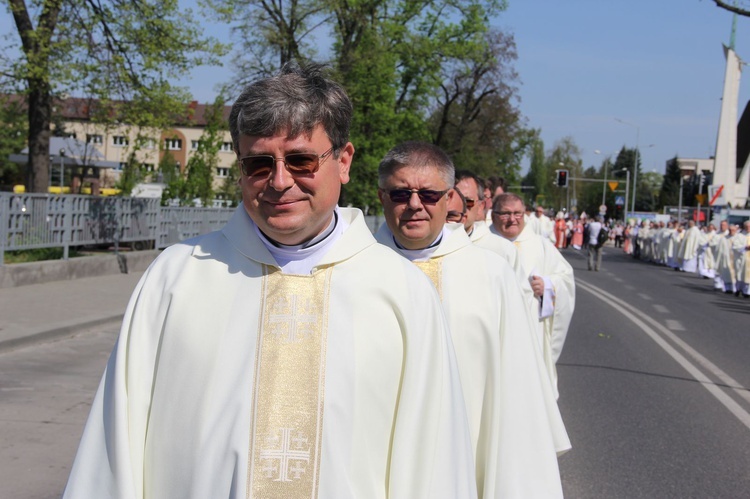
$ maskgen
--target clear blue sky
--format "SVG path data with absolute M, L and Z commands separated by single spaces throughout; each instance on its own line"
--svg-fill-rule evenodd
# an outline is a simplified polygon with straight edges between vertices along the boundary
M 531 127 L 540 128 L 547 148 L 563 137 L 570 136 L 581 149 L 584 167 L 600 165 L 603 155 L 593 154 L 598 148 L 603 154 L 616 153 L 623 145 L 635 147 L 637 128 L 616 122 L 616 117 L 639 127 L 643 170 L 663 172 L 665 161 L 672 157 L 710 157 L 714 152 L 725 66 L 722 44 L 729 42 L 732 14 L 716 7 L 710 0 L 509 0 L 509 7 L 493 24 L 515 34 L 519 58 L 515 64 L 520 77 L 521 110 Z M 232 79 L 231 68 L 198 68 L 185 81 L 200 102 L 213 101 L 215 84 Z M 739 17 L 737 25 L 736 49 L 739 56 L 750 61 L 750 18 Z M 741 82 L 739 114 L 749 98 L 750 73 Z M 14 29 L 10 15 L 4 12 L 0 20 L 0 32 L 7 33 Z M 227 28 L 204 22 L 208 32 L 218 36 L 226 36 Z M 193 4 L 194 0 L 183 0 L 184 4 Z

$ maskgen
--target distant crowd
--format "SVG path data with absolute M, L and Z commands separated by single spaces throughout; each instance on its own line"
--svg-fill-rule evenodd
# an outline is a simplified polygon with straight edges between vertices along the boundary
M 606 241 L 639 260 L 669 267 L 677 271 L 696 273 L 707 279 L 713 279 L 715 290 L 746 298 L 750 297 L 750 220 L 744 222 L 741 227 L 725 220 L 720 222 L 718 230 L 713 223 L 701 227 L 692 220 L 682 222 L 673 220 L 668 222 L 643 221 L 639 224 L 627 224 L 609 219 L 602 230 L 608 231 Z M 554 227 L 549 230 L 550 239 L 561 249 L 570 246 L 578 250 L 588 246 L 596 245 L 596 240 L 586 236 L 587 232 L 597 223 L 596 218 L 590 218 L 583 214 L 579 217 L 566 217 L 560 211 L 555 218 Z

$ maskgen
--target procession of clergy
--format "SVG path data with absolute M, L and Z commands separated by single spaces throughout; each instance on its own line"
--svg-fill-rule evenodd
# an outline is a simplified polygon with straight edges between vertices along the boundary
M 68 498 L 348 498 L 365 499 L 548 498 L 563 497 L 557 457 L 571 447 L 557 404 L 558 388 L 556 368 L 574 309 L 575 288 L 572 268 L 543 233 L 547 226 L 526 217 L 523 200 L 455 168 L 448 154 L 430 143 L 413 141 L 396 145 L 380 161 L 377 192 L 387 221 L 373 236 L 358 209 L 337 206 L 342 184 L 348 183 L 355 148 L 348 138 L 353 107 L 342 87 L 327 77 L 320 66 L 288 64 L 277 74 L 248 85 L 231 108 L 230 129 L 240 169 L 243 202 L 223 230 L 170 246 L 150 266 L 131 297 L 120 334 L 93 404 L 64 496 Z
M 677 221 L 659 223 L 643 221 L 638 229 L 630 232 L 631 247 L 638 249 L 636 253 L 641 260 L 667 266 L 683 272 L 698 273 L 706 279 L 713 279 L 716 290 L 746 298 L 750 297 L 750 220 L 746 221 L 740 226 L 729 223 L 725 220 L 719 222 L 719 229 L 712 223 L 700 229 L 692 219 L 684 224 Z

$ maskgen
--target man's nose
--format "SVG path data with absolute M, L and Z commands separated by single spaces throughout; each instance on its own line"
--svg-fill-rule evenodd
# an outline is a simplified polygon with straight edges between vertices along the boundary
M 274 166 L 270 174 L 269 185 L 277 191 L 282 191 L 287 189 L 294 184 L 294 180 L 292 174 L 287 170 L 284 158 L 274 158 Z
M 417 191 L 412 191 L 410 196 L 409 198 L 408 207 L 413 210 L 417 210 L 421 208 L 422 208 L 422 203 Z

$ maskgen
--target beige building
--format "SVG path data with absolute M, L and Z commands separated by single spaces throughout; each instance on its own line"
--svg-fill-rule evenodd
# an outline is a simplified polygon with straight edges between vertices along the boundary
M 129 156 L 136 147 L 136 142 L 140 131 L 137 127 L 125 124 L 104 125 L 92 122 L 90 118 L 90 99 L 68 98 L 57 103 L 53 113 L 61 116 L 67 136 L 74 138 L 102 154 L 105 160 L 119 163 L 119 168 L 101 169 L 100 178 L 100 186 L 105 188 L 114 186 Z M 160 179 L 158 168 L 159 162 L 167 152 L 172 155 L 183 173 L 191 156 L 196 153 L 199 141 L 206 126 L 205 113 L 207 106 L 194 101 L 189 104 L 185 118 L 168 130 L 151 130 L 141 134 L 148 137 L 136 152 L 136 157 L 146 172 L 152 172 L 148 179 L 154 183 Z M 229 130 L 224 132 L 224 141 L 219 152 L 218 165 L 214 174 L 214 189 L 219 190 L 228 175 L 230 168 L 236 167 L 236 157 L 233 151 Z M 223 116 L 228 119 L 230 107 L 226 105 Z

